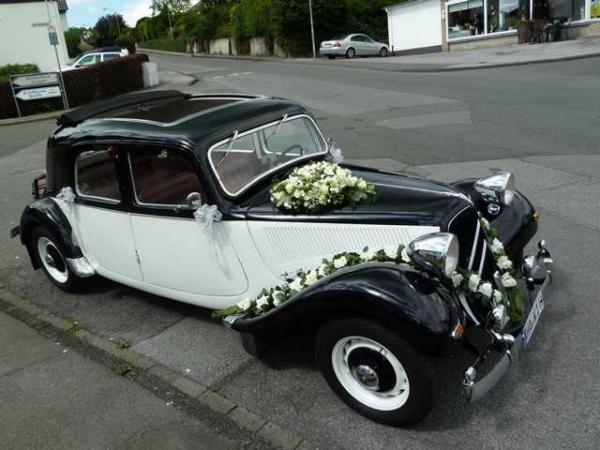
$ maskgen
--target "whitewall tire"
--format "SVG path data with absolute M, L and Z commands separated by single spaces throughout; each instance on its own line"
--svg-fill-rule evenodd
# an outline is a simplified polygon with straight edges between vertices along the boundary
M 428 364 L 424 357 L 397 334 L 370 319 L 346 318 L 327 323 L 319 330 L 316 340 L 316 358 L 325 379 L 338 396 L 350 406 L 364 416 L 377 422 L 392 425 L 406 425 L 418 422 L 424 418 L 431 409 L 433 397 L 432 379 Z

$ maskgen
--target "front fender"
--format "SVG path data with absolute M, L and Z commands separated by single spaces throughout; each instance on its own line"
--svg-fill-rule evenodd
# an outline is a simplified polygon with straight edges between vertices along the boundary
M 318 325 L 329 320 L 347 315 L 370 318 L 387 326 L 408 338 L 416 347 L 422 347 L 426 341 L 449 335 L 459 316 L 458 307 L 451 297 L 424 280 L 418 273 L 403 270 L 397 265 L 389 263 L 368 263 L 341 270 L 305 290 L 281 306 L 259 317 L 237 320 L 231 325 L 234 330 L 258 336 L 271 336 L 310 326 Z
M 55 202 L 50 197 L 45 197 L 30 204 L 26 207 L 21 216 L 20 225 L 20 233 L 21 243 L 26 246 L 33 266 L 35 269 L 39 268 L 31 240 L 31 234 L 34 228 L 41 226 L 46 228 L 54 234 L 65 251 L 66 258 L 78 258 L 83 256 L 80 249 L 73 241 L 71 225 L 68 220 Z

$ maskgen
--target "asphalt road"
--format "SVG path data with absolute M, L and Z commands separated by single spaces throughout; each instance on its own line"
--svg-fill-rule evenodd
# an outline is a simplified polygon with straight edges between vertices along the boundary
M 314 111 L 325 131 L 339 144 L 347 158 L 394 170 L 408 170 L 443 181 L 484 174 L 496 166 L 514 171 L 518 186 L 542 212 L 540 236 L 548 240 L 557 262 L 553 291 L 529 350 L 511 372 L 486 398 L 475 404 L 464 404 L 459 395 L 460 374 L 469 360 L 464 354 L 436 363 L 440 392 L 435 411 L 421 424 L 406 430 L 375 425 L 352 412 L 332 394 L 314 367 L 309 341 L 295 338 L 278 343 L 274 351 L 261 361 L 244 354 L 235 334 L 208 321 L 209 311 L 161 299 L 108 282 L 99 282 L 87 296 L 67 295 L 57 290 L 38 272 L 31 272 L 24 250 L 14 241 L 0 240 L 0 282 L 16 293 L 28 297 L 58 315 L 77 317 L 87 329 L 130 340 L 133 348 L 191 376 L 256 413 L 325 447 L 357 448 L 597 448 L 600 443 L 599 337 L 596 317 L 600 317 L 599 284 L 596 268 L 600 251 L 600 127 L 600 103 L 596 99 L 600 76 L 600 59 L 498 69 L 424 74 L 390 72 L 360 68 L 305 64 L 206 59 L 153 55 L 151 59 L 164 68 L 196 75 L 202 81 L 186 89 L 195 92 L 239 91 L 283 96 L 298 99 Z M 9 229 L 28 200 L 30 177 L 43 166 L 43 144 L 32 134 L 24 144 L 32 145 L 15 152 L 4 149 L 23 137 L 18 127 L 0 128 L 0 229 Z

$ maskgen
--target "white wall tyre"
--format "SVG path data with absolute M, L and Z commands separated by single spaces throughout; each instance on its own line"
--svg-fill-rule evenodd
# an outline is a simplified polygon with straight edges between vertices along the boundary
M 362 415 L 374 421 L 388 425 L 400 426 L 413 424 L 422 420 L 430 410 L 433 402 L 433 386 L 430 368 L 424 356 L 411 346 L 401 337 L 387 328 L 371 320 L 352 318 L 331 321 L 320 328 L 316 338 L 316 359 L 324 377 L 330 386 L 342 400 Z
M 61 289 L 68 292 L 78 292 L 84 290 L 88 287 L 89 282 L 89 278 L 80 278 L 68 267 L 64 249 L 59 240 L 49 231 L 45 228 L 39 227 L 34 229 L 31 235 L 31 245 L 38 263 L 50 280 Z

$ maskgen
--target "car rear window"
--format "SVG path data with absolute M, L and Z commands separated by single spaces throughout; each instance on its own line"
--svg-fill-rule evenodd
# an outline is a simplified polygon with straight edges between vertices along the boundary
M 77 157 L 76 164 L 76 188 L 77 194 L 83 197 L 87 197 L 114 202 L 120 201 L 121 197 L 117 173 L 117 152 L 111 149 L 92 151 L 83 152 Z

